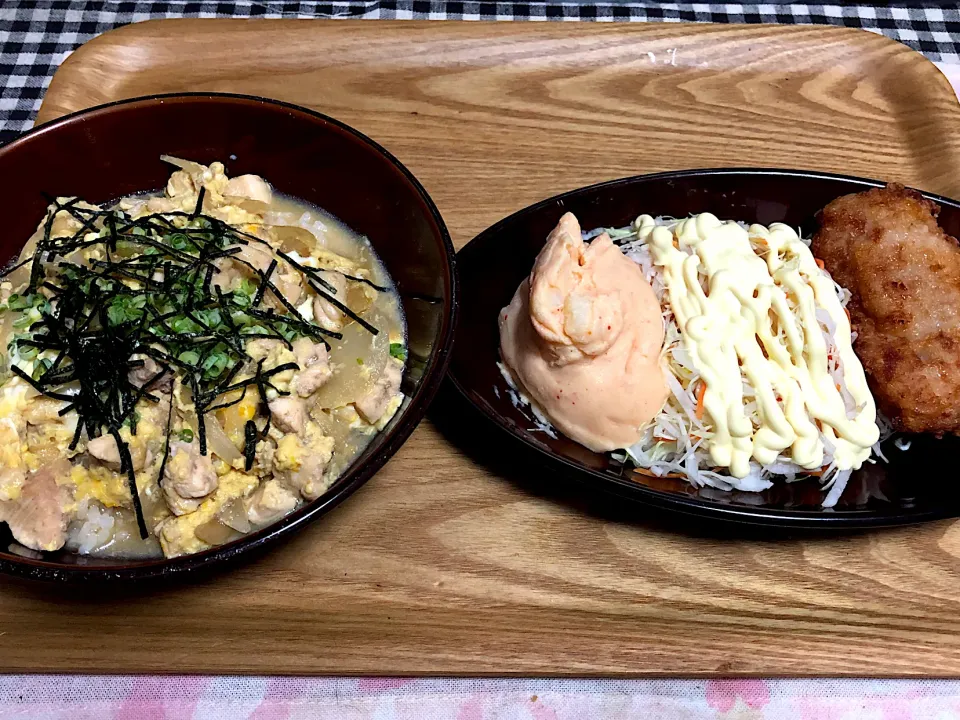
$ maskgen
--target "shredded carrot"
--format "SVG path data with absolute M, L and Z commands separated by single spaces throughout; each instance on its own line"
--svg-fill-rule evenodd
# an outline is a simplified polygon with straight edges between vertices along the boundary
M 815 258 L 815 261 L 817 265 L 820 269 L 825 269 L 825 265 L 823 261 L 819 258 Z
M 645 468 L 636 467 L 632 468 L 632 472 L 639 475 L 655 479 L 683 478 L 681 474 L 672 472 L 664 475 L 657 475 L 650 470 Z
M 836 388 L 839 393 L 841 390 L 841 386 L 840 384 L 836 384 Z
M 662 442 L 671 442 L 675 441 L 675 438 L 673 438 L 662 436 L 654 436 L 654 440 Z
M 848 319 L 848 322 L 852 322 L 852 319 L 849 311 L 848 308 L 844 307 L 844 310 Z
M 702 419 L 704 412 L 704 398 L 706 387 L 706 383 L 701 380 L 696 391 L 696 407 L 695 414 L 697 419 Z

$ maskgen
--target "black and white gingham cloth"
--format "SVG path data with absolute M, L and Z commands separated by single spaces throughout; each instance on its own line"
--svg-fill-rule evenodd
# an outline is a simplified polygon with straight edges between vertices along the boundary
M 400 19 L 646 21 L 687 21 L 749 23 L 811 23 L 863 28 L 886 35 L 923 53 L 931 60 L 960 63 L 960 7 L 939 7 L 925 3 L 894 6 L 881 0 L 874 4 L 743 4 L 609 0 L 604 2 L 527 0 L 520 2 L 461 0 L 384 0 L 325 2 L 310 0 L 244 0 L 222 1 L 200 0 L 0 0 L 0 145 L 30 127 L 54 72 L 68 54 L 96 35 L 125 24 L 161 17 L 332 17 Z

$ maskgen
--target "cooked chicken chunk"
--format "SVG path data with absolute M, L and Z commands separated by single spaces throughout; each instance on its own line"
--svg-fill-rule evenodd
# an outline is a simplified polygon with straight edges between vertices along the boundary
M 269 408 L 272 414 L 273 422 L 281 431 L 292 433 L 299 433 L 303 431 L 306 420 L 307 409 L 303 400 L 292 396 L 283 396 L 269 402 Z
M 81 229 L 82 224 L 73 213 L 65 209 L 56 211 L 50 230 L 50 237 L 53 238 L 71 236 Z M 73 207 L 80 209 L 96 209 L 96 206 L 84 201 L 80 200 L 73 203 Z M 71 198 L 62 197 L 58 199 L 61 204 L 67 203 Z
M 835 280 L 854 294 L 848 308 L 858 337 L 854 349 L 865 367 L 877 404 L 897 429 L 914 432 L 960 432 L 960 248 L 956 239 L 946 234 L 936 223 L 937 205 L 903 186 L 892 184 L 887 187 L 837 198 L 822 211 L 820 228 L 813 241 L 813 253 L 823 261 Z
M 162 392 L 169 392 L 173 382 L 173 373 L 169 370 L 165 373 L 155 380 L 162 369 L 158 363 L 148 356 L 136 355 L 131 359 L 142 361 L 143 365 L 130 371 L 128 379 L 132 385 L 143 388 L 147 383 L 151 383 L 147 389 Z
M 364 397 L 354 403 L 358 412 L 364 420 L 371 424 L 375 423 L 384 415 L 391 400 L 398 395 L 402 378 L 403 364 L 395 359 L 389 358 L 380 377 Z
M 196 185 L 194 180 L 189 173 L 183 170 L 179 170 L 171 174 L 166 187 L 166 193 L 169 198 L 195 194 L 199 189 Z
M 90 455 L 115 470 L 119 470 L 121 465 L 121 455 L 115 439 L 111 434 L 105 434 L 88 441 L 87 450 Z M 143 470 L 149 459 L 147 450 L 142 442 L 135 441 L 128 444 L 134 471 Z
M 248 174 L 231 178 L 226 184 L 223 191 L 223 196 L 247 198 L 268 204 L 272 201 L 272 191 L 270 185 L 260 177 L 256 175 Z
M 247 342 L 245 349 L 246 353 L 255 360 L 265 359 L 273 352 L 279 350 L 283 345 L 282 341 L 276 339 L 264 338 L 258 338 Z
M 173 212 L 181 209 L 181 204 L 176 200 L 172 198 L 160 196 L 161 197 L 152 197 L 148 199 L 141 209 L 147 213 L 164 213 Z
M 177 200 L 195 201 L 197 194 L 202 187 L 206 189 L 209 194 L 222 195 L 228 181 L 226 177 L 224 164 L 215 161 L 208 166 L 188 160 L 164 157 L 164 159 L 181 168 L 171 174 L 165 189 L 168 197 Z
M 96 459 L 107 464 L 118 466 L 121 464 L 121 458 L 118 446 L 114 437 L 108 434 L 104 434 L 99 437 L 91 439 L 87 445 L 88 452 Z
M 60 460 L 45 466 L 25 479 L 20 498 L 0 503 L 0 522 L 7 522 L 14 537 L 19 543 L 34 550 L 51 551 L 61 548 L 66 541 L 66 534 L 68 519 L 63 509 L 64 498 L 62 489 L 56 482 L 57 476 L 69 472 L 69 466 L 66 461 Z
M 270 370 L 277 367 L 297 362 L 296 356 L 282 341 L 270 339 L 258 339 L 249 342 L 244 350 L 254 361 L 263 361 L 263 370 Z M 270 381 L 277 389 L 285 391 L 294 375 L 294 370 L 290 369 L 271 376 Z
M 170 453 L 164 472 L 163 488 L 167 503 L 173 513 L 179 515 L 194 511 L 199 505 L 201 500 L 215 490 L 218 484 L 218 477 L 213 465 L 211 457 L 200 455 L 199 443 L 191 444 L 181 442 L 171 443 Z
M 61 416 L 60 411 L 68 404 L 63 401 L 41 397 L 36 397 L 28 401 L 22 412 L 23 431 L 20 436 L 26 443 L 32 453 L 42 458 L 41 463 L 63 456 L 65 446 L 72 440 L 77 424 L 77 416 L 73 412 Z
M 311 421 L 307 423 L 301 435 L 287 435 L 280 440 L 274 459 L 276 469 L 291 487 L 299 491 L 305 499 L 310 500 L 320 496 L 326 488 L 324 480 L 324 472 L 332 457 L 334 438 L 325 436 L 317 424 Z
M 218 270 L 213 279 L 213 285 L 219 287 L 225 291 L 234 289 L 244 277 L 259 279 L 259 274 L 255 271 L 266 272 L 275 258 L 270 246 L 251 241 L 234 254 L 214 261 Z M 295 305 L 299 304 L 303 297 L 303 283 L 301 275 L 286 263 L 279 263 L 270 277 L 270 281 L 282 294 L 286 300 Z M 269 287 L 264 294 L 264 303 L 279 310 L 285 307 Z
M 40 425 L 51 422 L 61 422 L 64 417 L 60 415 L 60 411 L 69 404 L 64 401 L 43 397 L 36 397 L 28 403 L 23 412 L 23 417 L 30 425 Z
M 331 376 L 332 372 L 329 365 L 329 357 L 326 347 L 321 343 L 315 343 L 308 338 L 300 338 L 293 343 L 293 351 L 300 369 L 295 375 L 291 383 L 291 389 L 303 398 L 307 398 L 318 390 Z
M 272 479 L 263 482 L 245 502 L 248 520 L 255 525 L 265 525 L 284 516 L 295 508 L 299 501 L 295 494 L 281 483 Z
M 318 295 L 314 300 L 314 319 L 317 324 L 329 331 L 337 332 L 343 328 L 343 314 L 341 310 L 327 300 Z M 326 283 L 334 288 L 336 292 L 330 294 L 340 302 L 345 304 L 346 288 L 346 281 L 343 275 L 334 271 L 321 270 L 318 274 Z

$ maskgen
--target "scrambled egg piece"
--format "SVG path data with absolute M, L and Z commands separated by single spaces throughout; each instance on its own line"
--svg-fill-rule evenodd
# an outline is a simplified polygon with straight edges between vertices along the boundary
M 58 210 L 55 214 L 51 227 L 50 234 L 50 238 L 67 237 L 72 236 L 83 227 L 80 221 L 71 213 L 67 210 Z M 77 200 L 71 204 L 78 209 L 99 210 L 99 207 L 82 200 Z M 58 204 L 64 205 L 76 199 L 72 197 L 57 197 Z
M 130 495 L 126 477 L 112 471 L 104 467 L 85 468 L 81 465 L 73 465 L 69 475 L 57 478 L 57 483 L 62 486 L 72 487 L 74 496 L 75 506 L 85 500 L 96 500 L 105 507 L 111 508 L 130 505 Z
M 0 421 L 0 501 L 19 499 L 26 474 L 26 465 L 22 457 L 25 447 L 21 445 L 15 422 L 9 417 L 2 417 Z
M 317 264 L 311 263 L 311 267 L 315 265 L 321 268 L 326 269 L 342 271 L 352 275 L 359 270 L 359 266 L 354 262 L 347 258 L 318 246 L 311 255 L 317 260 Z
M 274 467 L 280 470 L 290 470 L 295 471 L 300 469 L 302 462 L 303 447 L 298 437 L 294 434 L 287 434 L 282 437 L 278 443 L 274 458 Z
M 60 417 L 58 413 L 65 403 L 40 397 L 26 402 L 23 408 L 22 416 L 27 424 L 23 435 L 22 458 L 29 471 L 34 472 L 50 461 L 63 456 L 72 457 L 78 452 L 65 450 L 72 440 L 76 427 L 76 415 Z
M 133 435 L 129 427 L 125 425 L 119 431 L 120 436 L 129 446 L 132 454 L 144 452 L 149 448 L 160 446 L 165 442 L 165 428 L 158 424 L 147 414 L 147 410 L 150 406 L 143 402 L 143 413 L 140 420 L 137 424 L 136 435 Z
M 26 445 L 21 443 L 21 438 L 24 428 L 20 412 L 27 402 L 25 398 L 26 385 L 15 377 L 0 393 L 0 501 L 18 499 L 24 482 L 27 469 L 23 456 L 26 450 Z
M 309 500 L 317 497 L 325 490 L 327 485 L 324 479 L 324 471 L 332 458 L 334 443 L 334 438 L 324 435 L 320 427 L 315 422 L 308 422 L 302 437 L 294 434 L 287 434 L 279 440 L 274 458 L 274 467 L 284 478 L 290 486 L 297 489 L 303 497 Z
M 208 498 L 202 502 L 196 511 L 180 516 L 172 516 L 160 522 L 155 531 L 159 539 L 166 558 L 198 552 L 212 547 L 195 535 L 196 531 L 199 526 L 215 518 L 219 509 L 230 500 L 246 495 L 256 487 L 259 481 L 257 477 L 236 471 L 230 471 L 220 479 L 217 490 Z
M 284 364 L 297 362 L 297 358 L 291 350 L 281 343 L 275 342 L 258 343 L 256 341 L 248 343 L 247 352 L 254 360 L 263 360 L 263 370 L 269 370 Z M 288 391 L 290 383 L 294 375 L 294 370 L 290 369 L 271 376 L 268 381 L 281 391 Z M 273 389 L 268 388 L 267 395 L 271 400 L 276 398 L 277 394 Z

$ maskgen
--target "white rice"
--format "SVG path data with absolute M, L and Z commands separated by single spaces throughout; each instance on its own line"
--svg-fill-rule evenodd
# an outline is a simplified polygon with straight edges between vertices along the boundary
M 116 522 L 112 513 L 97 502 L 84 499 L 78 506 L 77 515 L 68 532 L 67 547 L 82 554 L 87 554 L 102 548 L 113 540 Z

